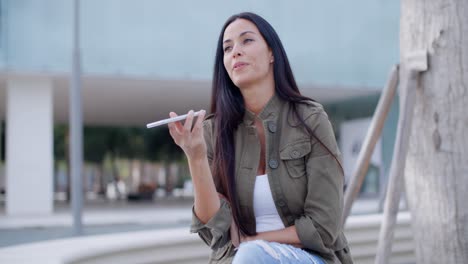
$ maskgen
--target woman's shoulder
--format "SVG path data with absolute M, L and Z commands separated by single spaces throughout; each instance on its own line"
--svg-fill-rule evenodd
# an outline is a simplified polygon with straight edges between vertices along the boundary
M 328 115 L 327 115 L 323 106 L 323 105 L 316 101 L 310 100 L 303 100 L 302 102 L 296 103 L 298 112 L 304 120 L 305 121 L 311 118 L 314 119 L 319 119 L 324 118 L 328 119 Z

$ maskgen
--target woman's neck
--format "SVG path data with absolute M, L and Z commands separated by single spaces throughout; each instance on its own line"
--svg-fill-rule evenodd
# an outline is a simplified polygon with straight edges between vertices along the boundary
M 244 99 L 245 107 L 250 111 L 257 115 L 259 114 L 268 102 L 273 96 L 275 91 L 274 86 L 274 82 L 273 84 L 263 85 L 259 85 L 254 87 L 250 87 L 247 89 L 241 89 L 241 92 Z

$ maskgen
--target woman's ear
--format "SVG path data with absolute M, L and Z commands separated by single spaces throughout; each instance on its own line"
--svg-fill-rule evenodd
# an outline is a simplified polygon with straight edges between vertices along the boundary
M 274 61 L 274 58 L 273 53 L 271 48 L 269 48 L 270 62 L 271 63 L 275 62 Z

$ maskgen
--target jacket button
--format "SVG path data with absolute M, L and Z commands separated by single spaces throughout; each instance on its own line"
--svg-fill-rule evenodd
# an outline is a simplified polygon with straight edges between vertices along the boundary
M 300 154 L 301 153 L 297 150 L 293 150 L 290 154 L 291 157 L 294 158 L 299 158 Z
M 269 122 L 268 124 L 268 128 L 271 133 L 275 133 L 277 129 L 277 127 L 275 123 L 273 122 Z
M 275 169 L 278 167 L 278 161 L 275 159 L 270 159 L 268 163 L 270 168 Z

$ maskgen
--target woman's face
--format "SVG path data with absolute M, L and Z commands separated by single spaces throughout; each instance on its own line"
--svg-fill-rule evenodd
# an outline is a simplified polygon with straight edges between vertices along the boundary
M 234 84 L 241 89 L 253 85 L 258 84 L 268 78 L 273 78 L 273 56 L 271 50 L 255 25 L 250 21 L 243 19 L 238 19 L 233 22 L 225 29 L 223 37 L 224 66 Z

